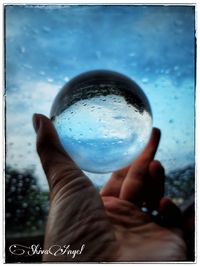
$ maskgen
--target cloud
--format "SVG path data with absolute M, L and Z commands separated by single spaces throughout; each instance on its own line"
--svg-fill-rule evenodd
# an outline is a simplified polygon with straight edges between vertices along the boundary
M 121 96 L 113 95 L 109 95 L 107 96 L 100 96 L 89 99 L 80 100 L 71 106 L 65 111 L 56 118 L 55 123 L 58 130 L 64 135 L 77 139 L 105 139 L 105 140 L 109 138 L 126 140 L 131 139 L 133 134 L 137 134 L 141 140 L 146 138 L 149 134 L 151 127 L 151 117 L 145 110 L 142 114 L 137 111 L 135 107 L 127 104 L 125 99 Z M 62 124 L 60 123 L 62 120 Z

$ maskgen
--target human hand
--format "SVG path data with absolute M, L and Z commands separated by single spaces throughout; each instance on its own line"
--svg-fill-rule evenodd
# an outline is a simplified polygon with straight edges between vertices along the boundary
M 180 210 L 168 199 L 163 198 L 164 190 L 164 170 L 159 162 L 153 160 L 159 143 L 160 135 L 160 131 L 154 127 L 150 140 L 142 154 L 129 166 L 112 174 L 111 178 L 100 193 L 95 188 L 91 182 L 81 170 L 76 165 L 67 154 L 61 145 L 56 132 L 50 120 L 46 117 L 42 115 L 34 115 L 33 120 L 34 126 L 37 133 L 37 150 L 44 170 L 48 180 L 50 191 L 50 207 L 46 229 L 45 238 L 44 249 L 48 250 L 52 245 L 58 245 L 62 247 L 66 245 L 70 245 L 70 249 L 79 250 L 83 244 L 86 244 L 81 254 L 77 254 L 74 258 L 70 254 L 56 255 L 44 254 L 43 261 L 59 261 L 110 262 L 163 261 L 182 261 L 186 259 L 186 248 L 180 227 Z M 148 214 L 141 211 L 140 207 L 145 203 L 149 210 L 158 210 L 162 218 L 162 225 L 155 223 L 153 218 Z

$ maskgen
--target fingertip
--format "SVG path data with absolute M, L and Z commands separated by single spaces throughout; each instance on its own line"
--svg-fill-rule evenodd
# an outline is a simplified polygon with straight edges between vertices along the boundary
M 139 157 L 139 160 L 141 160 L 141 159 L 149 162 L 149 164 L 151 160 L 152 161 L 155 155 L 160 141 L 161 133 L 160 129 L 154 127 L 152 130 L 151 136 L 146 146 L 143 151 Z
M 152 138 L 158 140 L 160 140 L 161 136 L 161 130 L 159 128 L 155 127 L 153 127 L 152 132 Z
M 34 128 L 36 133 L 38 133 L 39 130 L 41 125 L 44 121 L 47 123 L 51 122 L 50 121 L 45 115 L 41 114 L 34 113 L 32 118 L 33 126 Z
M 172 202 L 172 200 L 166 197 L 164 199 L 163 197 L 160 201 L 160 208 L 162 209 L 166 207 L 168 207 L 172 205 L 176 205 Z
M 58 135 L 54 126 L 49 118 L 44 115 L 40 114 L 34 114 L 33 117 L 33 125 L 35 130 L 37 134 L 37 143 L 36 145 L 37 151 L 40 157 L 42 162 L 44 162 L 46 158 L 54 157 L 53 156 L 54 154 L 59 152 L 61 155 L 66 154 L 62 146 Z
M 161 130 L 157 127 L 153 127 L 153 131 L 157 133 L 157 134 L 161 134 Z
M 34 129 L 37 134 L 39 127 L 40 123 L 40 119 L 39 114 L 35 114 L 37 113 L 33 114 L 32 119 Z
M 147 183 L 146 195 L 148 206 L 152 209 L 158 209 L 160 201 L 164 194 L 164 190 L 165 178 L 164 169 L 160 162 L 156 160 L 154 160 L 150 162 L 149 167 L 149 175 Z
M 164 176 L 165 172 L 165 170 L 163 166 L 160 162 L 161 161 L 155 160 L 154 160 L 150 163 L 149 168 L 150 174 L 154 176 Z
M 181 211 L 177 205 L 171 200 L 168 198 L 162 198 L 160 202 L 160 204 L 159 211 L 163 219 L 163 225 L 167 227 L 180 227 L 182 223 L 182 215 Z

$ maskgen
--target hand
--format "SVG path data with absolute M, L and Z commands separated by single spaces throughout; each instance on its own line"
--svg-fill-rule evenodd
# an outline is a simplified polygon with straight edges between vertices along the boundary
M 34 115 L 33 120 L 35 129 L 37 133 L 37 149 L 43 168 L 48 180 L 50 191 L 50 207 L 46 229 L 45 238 L 44 249 L 48 250 L 52 245 L 70 245 L 70 249 L 79 250 L 84 243 L 85 246 L 81 254 L 78 254 L 73 258 L 71 254 L 65 254 L 58 256 L 47 254 L 43 256 L 43 261 L 73 261 L 77 262 L 82 261 L 89 262 L 96 261 L 110 262 L 124 261 L 122 262 L 149 261 L 182 261 L 186 259 L 186 248 L 180 227 L 180 210 L 168 199 L 163 198 L 164 190 L 164 169 L 158 161 L 153 160 L 159 143 L 160 135 L 160 131 L 154 128 L 149 142 L 140 156 L 129 166 L 112 174 L 111 178 L 103 190 L 99 194 L 91 182 L 81 170 L 76 165 L 67 154 L 61 145 L 56 132 L 50 120 L 46 117 L 42 115 Z M 149 210 L 158 210 L 162 218 L 162 225 L 156 224 L 150 215 L 141 211 L 141 207 L 144 203 Z

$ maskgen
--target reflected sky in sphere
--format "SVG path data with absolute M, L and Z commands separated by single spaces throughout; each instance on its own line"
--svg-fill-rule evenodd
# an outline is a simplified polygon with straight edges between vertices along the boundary
M 106 96 L 99 96 L 84 100 L 80 100 L 65 110 L 54 119 L 54 124 L 63 145 L 66 150 L 82 170 L 97 173 L 105 173 L 115 171 L 129 165 L 139 154 L 148 140 L 151 130 L 152 122 L 151 115 L 146 111 L 140 112 L 138 108 L 128 104 L 122 96 L 112 95 L 108 95 Z
M 53 103 L 50 115 L 57 131 L 60 139 L 66 151 L 82 170 L 94 173 L 109 173 L 123 168 L 129 165 L 141 152 L 148 141 L 152 128 L 152 115 L 150 105 L 147 98 L 141 88 L 133 81 L 125 75 L 113 71 L 103 70 L 97 70 L 80 74 L 65 84 L 61 91 L 57 95 Z

